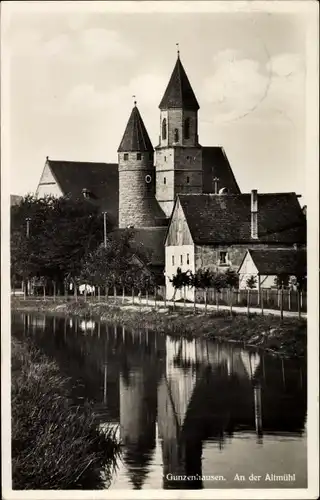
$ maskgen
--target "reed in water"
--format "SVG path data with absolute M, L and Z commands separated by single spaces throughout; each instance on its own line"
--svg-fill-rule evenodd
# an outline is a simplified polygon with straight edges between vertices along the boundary
M 111 428 L 102 430 L 98 428 L 90 407 L 74 407 L 69 397 L 68 380 L 60 375 L 58 365 L 47 358 L 28 340 L 21 342 L 13 338 L 12 343 L 12 473 L 13 489 L 99 489 L 107 487 L 114 469 L 120 449 L 120 445 L 115 436 L 115 430 Z

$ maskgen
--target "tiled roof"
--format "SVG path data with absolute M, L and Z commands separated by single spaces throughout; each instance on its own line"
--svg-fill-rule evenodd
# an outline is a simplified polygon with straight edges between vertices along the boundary
M 241 243 L 258 242 L 293 244 L 293 243 L 302 244 L 306 243 L 306 220 L 295 193 L 270 193 L 266 194 L 258 194 L 258 240 L 251 240 L 251 194 L 232 195 L 228 194 L 220 195 L 209 194 L 195 195 L 178 195 L 193 239 L 196 244 Z
M 213 180 L 215 177 L 219 179 L 217 183 L 218 190 L 224 187 L 228 189 L 229 193 L 240 194 L 240 190 L 235 178 L 227 157 L 223 147 L 219 146 L 213 147 L 203 147 L 202 150 L 203 172 L 203 193 L 214 193 L 214 182 Z
M 272 275 L 279 274 L 301 276 L 305 276 L 307 269 L 307 259 L 306 250 L 301 249 L 297 250 L 293 249 L 283 250 L 274 249 L 262 250 L 253 250 L 249 249 L 249 252 L 260 274 L 265 275 Z
M 134 106 L 130 116 L 122 139 L 119 147 L 117 152 L 152 152 L 153 148 L 152 144 L 145 126 L 138 109 L 136 106 Z
M 191 110 L 197 110 L 200 108 L 190 83 L 183 66 L 179 57 L 178 57 L 177 61 L 162 99 L 159 106 L 160 109 L 181 108 Z
M 119 187 L 118 172 L 118 164 L 98 163 L 67 161 L 58 161 L 48 159 L 47 162 L 56 181 L 65 195 L 69 194 L 75 198 L 83 197 L 83 190 L 87 190 L 88 194 L 88 199 L 93 203 L 97 204 L 103 211 L 107 211 L 112 220 L 117 224 L 118 220 Z

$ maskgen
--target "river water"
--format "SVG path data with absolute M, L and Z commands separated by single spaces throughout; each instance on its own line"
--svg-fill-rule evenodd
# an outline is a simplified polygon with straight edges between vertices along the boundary
M 19 338 L 30 336 L 44 353 L 57 362 L 63 375 L 71 378 L 72 386 L 71 396 L 75 403 L 93 402 L 98 425 L 111 424 L 117 426 L 123 445 L 123 451 L 111 483 L 110 489 L 173 488 L 307 488 L 307 453 L 306 422 L 307 418 L 306 369 L 305 363 L 266 355 L 231 344 L 220 344 L 197 337 L 193 340 L 156 334 L 151 329 L 133 330 L 118 324 L 106 324 L 87 319 L 14 313 L 12 317 L 12 334 Z

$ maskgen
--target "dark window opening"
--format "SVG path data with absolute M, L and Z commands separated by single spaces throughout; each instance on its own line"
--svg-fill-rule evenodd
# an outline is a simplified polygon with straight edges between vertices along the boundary
M 183 255 L 181 255 L 180 258 L 180 264 L 183 265 Z
M 180 130 L 176 129 L 174 131 L 174 142 L 179 142 L 179 131 Z
M 167 158 L 168 157 L 164 156 L 164 160 L 166 163 L 167 159 Z
M 164 184 L 166 184 L 166 177 L 164 177 Z
M 187 176 L 187 182 L 189 185 L 190 180 L 189 176 Z
M 186 118 L 184 122 L 184 137 L 185 139 L 189 139 L 190 137 L 190 118 Z
M 175 263 L 174 256 L 175 255 L 172 255 L 172 263 L 173 267 Z
M 187 264 L 189 264 L 190 263 L 189 254 L 187 254 Z
M 162 122 L 162 139 L 165 140 L 166 140 L 167 136 L 167 122 L 165 118 L 164 118 Z
M 124 160 L 127 161 L 128 159 L 128 153 L 125 153 L 124 156 Z
M 226 264 L 227 262 L 227 252 L 223 251 L 224 252 L 220 252 L 220 264 Z
M 141 153 L 137 153 L 137 160 L 141 160 Z

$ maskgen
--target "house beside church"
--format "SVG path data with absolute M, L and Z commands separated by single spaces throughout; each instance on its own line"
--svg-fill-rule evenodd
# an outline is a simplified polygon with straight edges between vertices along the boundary
M 247 289 L 247 279 L 253 276 L 256 280 L 255 290 L 256 289 L 277 287 L 277 281 L 279 278 L 283 281 L 289 284 L 290 278 L 293 277 L 300 279 L 304 279 L 307 274 L 307 260 L 306 249 L 286 248 L 277 249 L 272 248 L 262 249 L 251 249 L 247 251 L 238 269 L 239 279 L 239 289 Z
M 238 270 L 248 249 L 261 250 L 287 250 L 306 247 L 306 221 L 295 193 L 276 193 L 258 194 L 255 189 L 249 194 L 220 194 L 178 195 L 175 204 L 165 239 L 165 258 L 167 298 L 172 298 L 174 290 L 170 280 L 179 266 L 184 271 L 191 270 L 194 274 L 200 267 L 222 272 L 229 268 Z M 190 288 L 187 292 L 187 299 L 193 300 L 194 290 Z

